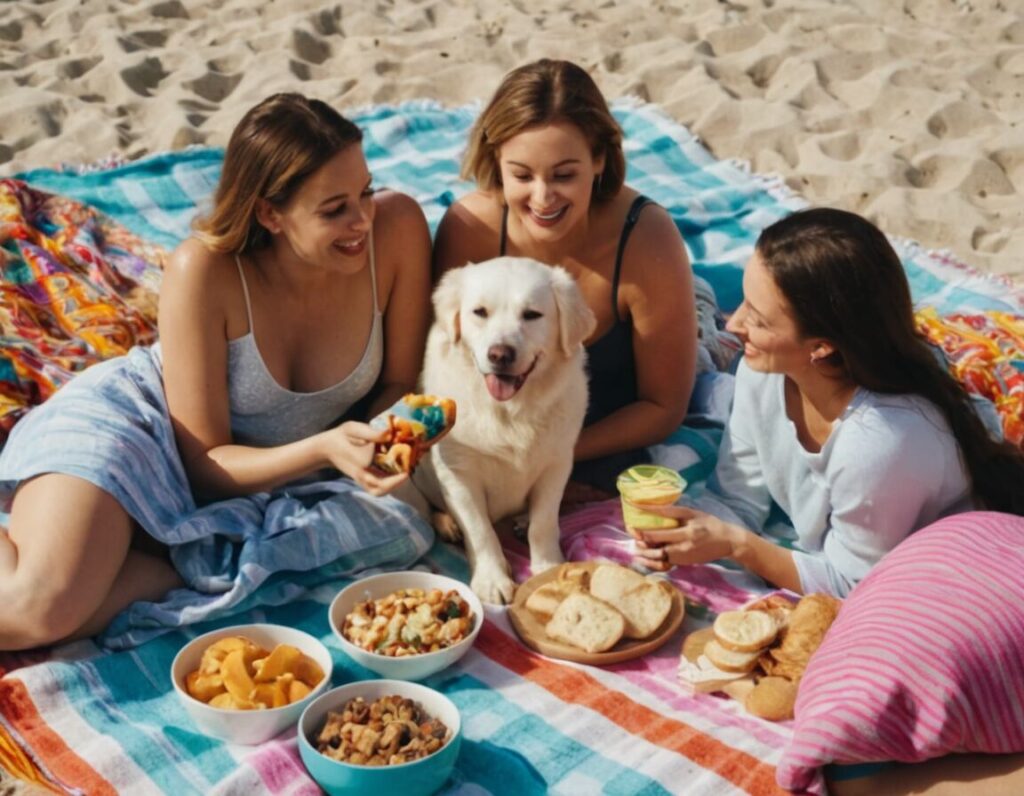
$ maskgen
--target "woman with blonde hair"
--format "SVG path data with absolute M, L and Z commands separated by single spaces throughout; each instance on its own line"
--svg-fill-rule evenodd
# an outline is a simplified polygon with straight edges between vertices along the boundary
M 626 169 L 621 130 L 591 76 L 572 62 L 543 59 L 509 72 L 474 126 L 463 164 L 463 177 L 475 180 L 477 189 L 450 207 L 438 228 L 434 249 L 435 278 L 448 269 L 502 255 L 526 256 L 566 268 L 576 279 L 599 324 L 587 344 L 590 399 L 586 423 L 576 446 L 574 480 L 611 492 L 617 472 L 647 458 L 646 446 L 663 441 L 683 421 L 694 382 L 698 357 L 698 328 L 692 272 L 683 240 L 668 213 L 624 183 Z
M 164 273 L 159 310 L 160 344 L 90 368 L 15 427 L 0 460 L 0 491 L 11 512 L 8 532 L 0 532 L 0 651 L 24 648 L 97 632 L 134 600 L 156 600 L 183 581 L 168 559 L 167 546 L 195 540 L 182 537 L 187 519 L 201 503 L 264 492 L 333 467 L 376 496 L 395 488 L 406 476 L 388 476 L 370 467 L 377 432 L 361 421 L 336 422 L 363 407 L 372 415 L 415 387 L 429 318 L 429 232 L 420 207 L 406 195 L 373 189 L 358 128 L 324 103 L 295 94 L 277 94 L 253 107 L 238 124 L 229 141 L 212 211 L 173 253 Z

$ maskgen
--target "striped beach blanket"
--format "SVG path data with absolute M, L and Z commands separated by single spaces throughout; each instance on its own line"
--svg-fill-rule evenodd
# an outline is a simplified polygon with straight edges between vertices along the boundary
M 792 733 L 789 725 L 757 721 L 727 698 L 687 695 L 675 681 L 681 636 L 765 592 L 764 586 L 737 568 L 708 565 L 677 568 L 670 577 L 688 596 L 687 617 L 679 633 L 651 656 L 603 668 L 574 664 L 538 656 L 519 643 L 503 609 L 488 607 L 484 627 L 473 649 L 459 663 L 427 680 L 454 700 L 462 712 L 465 740 L 446 793 L 780 794 L 775 771 Z M 298 627 L 324 640 L 333 652 L 336 684 L 371 676 L 343 654 L 327 626 L 327 604 L 349 579 L 328 567 L 323 578 L 281 577 L 263 585 L 235 615 L 169 632 L 128 651 L 105 651 L 88 641 L 41 653 L 0 655 L 0 759 L 61 791 L 73 793 L 264 794 L 318 792 L 300 764 L 293 730 L 259 747 L 233 747 L 201 735 L 185 714 L 169 683 L 170 661 L 189 637 L 226 624 L 269 621 Z M 739 302 L 741 272 L 760 228 L 804 204 L 778 180 L 751 174 L 741 163 L 715 160 L 692 135 L 653 106 L 621 100 L 613 108 L 626 133 L 629 183 L 667 208 L 686 238 L 697 273 L 709 281 L 727 311 Z M 45 170 L 18 175 L 37 188 L 69 197 L 101 210 L 142 239 L 168 247 L 187 235 L 190 219 L 209 197 L 219 173 L 221 152 L 199 149 L 150 158 L 106 171 Z M 408 192 L 422 204 L 433 228 L 450 202 L 470 187 L 458 179 L 457 161 L 478 106 L 448 109 L 424 101 L 356 113 L 376 183 Z M 1024 297 L 941 254 L 929 253 L 911 242 L 897 241 L 917 301 L 940 312 L 1024 314 Z M 594 504 L 562 519 L 562 545 L 568 559 L 629 560 L 629 546 L 616 502 Z M 706 473 L 713 462 L 717 438 L 711 424 L 682 430 L 657 448 L 659 458 Z M 459 551 L 439 542 L 416 565 L 467 580 L 467 564 Z M 518 580 L 529 575 L 525 544 L 513 534 L 501 540 Z M 728 393 L 714 379 L 703 386 L 708 407 L 727 407 Z

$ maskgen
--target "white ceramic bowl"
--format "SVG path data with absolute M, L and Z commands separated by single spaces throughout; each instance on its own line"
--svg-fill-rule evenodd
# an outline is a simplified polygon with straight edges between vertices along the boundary
M 358 663 L 384 677 L 399 680 L 420 680 L 449 666 L 460 658 L 469 650 L 481 628 L 484 614 L 480 600 L 466 584 L 443 575 L 414 571 L 401 571 L 365 577 L 343 589 L 332 602 L 329 611 L 330 624 L 344 652 Z M 455 589 L 469 605 L 473 616 L 473 627 L 468 636 L 453 646 L 442 650 L 401 657 L 390 657 L 365 651 L 345 638 L 342 631 L 346 617 L 358 603 L 370 599 L 380 599 L 399 589 L 420 589 L 427 591 L 437 588 L 444 592 Z
M 333 667 L 331 655 L 326 646 L 309 634 L 286 626 L 269 624 L 249 624 L 232 626 L 209 632 L 193 639 L 180 650 L 173 661 L 171 669 L 172 683 L 186 711 L 199 729 L 206 734 L 236 744 L 258 744 L 272 738 L 296 723 L 306 706 L 329 688 Z M 279 642 L 292 645 L 313 659 L 323 669 L 325 677 L 304 699 L 282 707 L 254 711 L 215 708 L 189 695 L 185 687 L 185 680 L 188 674 L 198 668 L 204 651 L 217 640 L 230 636 L 243 636 L 271 651 Z
M 401 794 L 405 796 L 428 796 L 438 791 L 448 779 L 458 757 L 462 738 L 460 713 L 453 702 L 443 694 L 420 684 L 391 680 L 374 680 L 351 683 L 331 690 L 310 704 L 300 718 L 298 732 L 300 757 L 313 778 L 329 796 L 357 796 L 361 794 Z M 348 700 L 360 696 L 369 703 L 381 697 L 396 694 L 417 702 L 427 715 L 444 723 L 450 731 L 450 739 L 440 750 L 426 757 L 405 764 L 382 766 L 353 765 L 320 754 L 316 749 L 316 741 L 329 711 L 341 709 Z

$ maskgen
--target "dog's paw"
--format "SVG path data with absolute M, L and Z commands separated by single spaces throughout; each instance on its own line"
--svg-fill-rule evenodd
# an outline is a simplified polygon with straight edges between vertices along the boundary
M 500 572 L 494 573 L 478 572 L 473 575 L 470 584 L 472 589 L 483 602 L 498 605 L 511 603 L 516 589 L 516 584 L 509 575 Z
M 461 530 L 452 516 L 446 512 L 438 511 L 431 512 L 431 521 L 434 528 L 438 535 L 445 541 L 455 543 L 462 541 L 463 537 Z
M 531 556 L 531 571 L 532 575 L 536 575 L 558 566 L 564 563 L 564 557 L 559 553 L 556 555 L 549 554 L 545 555 Z

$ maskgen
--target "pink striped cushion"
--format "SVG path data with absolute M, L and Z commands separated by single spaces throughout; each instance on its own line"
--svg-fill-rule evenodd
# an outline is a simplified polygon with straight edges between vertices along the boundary
M 800 791 L 820 783 L 818 769 L 825 764 L 888 761 L 916 762 L 955 752 L 1007 753 L 1024 751 L 1024 518 L 980 511 L 946 518 L 914 534 L 892 551 L 849 596 L 819 651 L 815 654 L 799 687 L 793 738 L 776 772 L 780 786 Z

